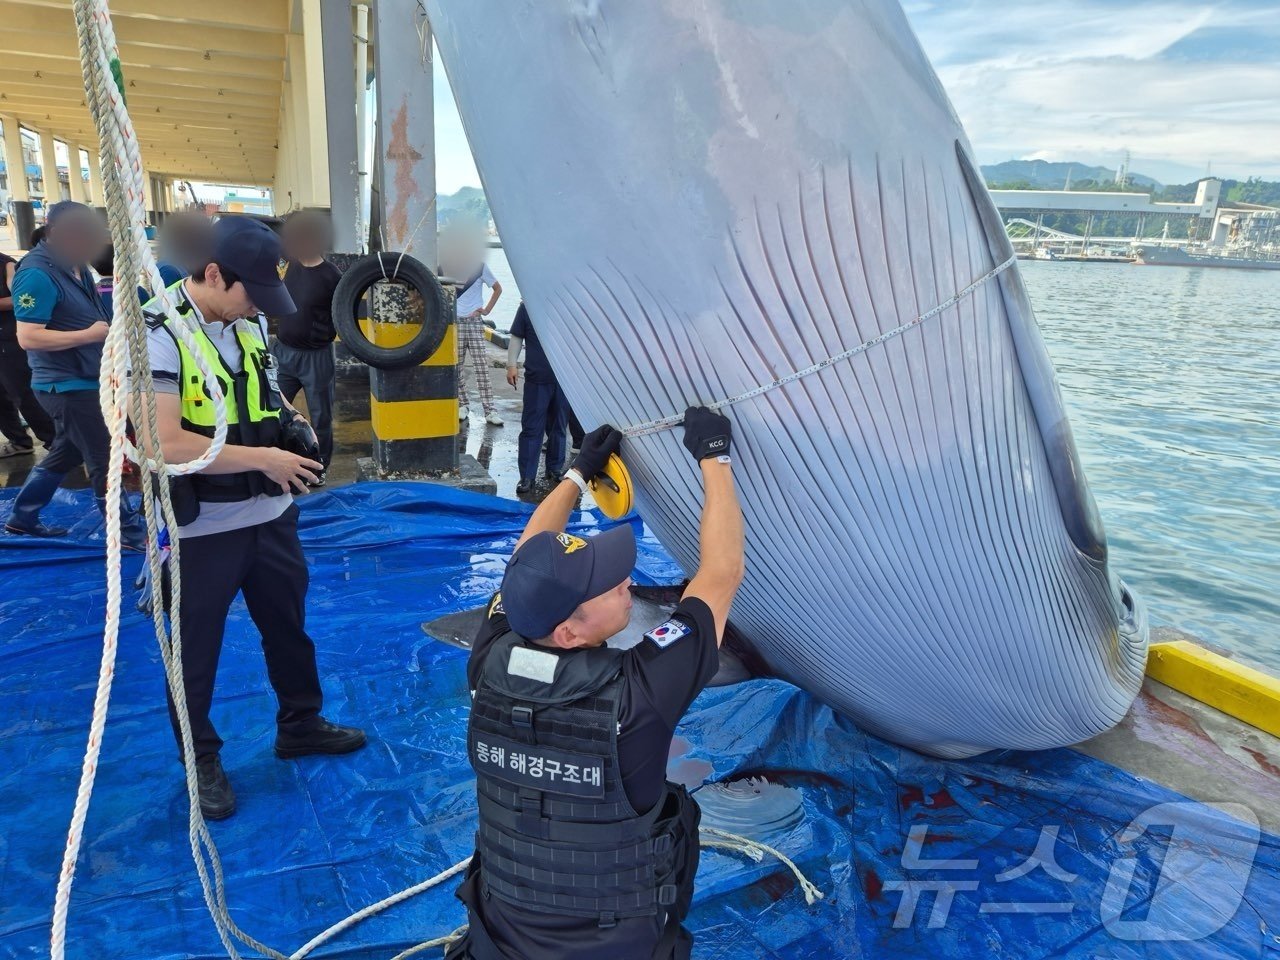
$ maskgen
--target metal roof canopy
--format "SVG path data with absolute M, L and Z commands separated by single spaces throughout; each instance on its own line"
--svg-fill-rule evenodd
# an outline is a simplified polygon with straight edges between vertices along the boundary
M 282 95 L 287 77 L 288 34 L 301 32 L 300 0 L 221 0 L 216 4 L 191 0 L 113 0 L 110 7 L 126 84 L 126 96 L 147 171 L 154 175 L 270 186 L 276 177 Z M 25 127 L 96 154 L 98 138 L 85 101 L 73 15 L 68 0 L 0 0 L 0 114 L 15 118 Z

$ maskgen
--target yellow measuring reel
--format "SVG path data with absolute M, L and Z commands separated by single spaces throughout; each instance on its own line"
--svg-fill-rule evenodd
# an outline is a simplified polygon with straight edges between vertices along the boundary
M 591 480 L 589 485 L 596 503 L 604 514 L 611 519 L 619 519 L 630 513 L 634 507 L 634 487 L 628 470 L 619 455 L 611 454 L 603 471 Z

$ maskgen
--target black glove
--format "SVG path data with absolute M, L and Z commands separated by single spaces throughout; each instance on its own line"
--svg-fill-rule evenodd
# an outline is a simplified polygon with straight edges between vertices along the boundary
M 604 470 L 610 455 L 618 453 L 622 439 L 622 434 L 610 425 L 605 425 L 585 435 L 582 442 L 579 453 L 571 468 L 577 470 L 584 480 L 589 482 Z
M 686 410 L 684 418 L 684 444 L 696 460 L 701 461 L 709 457 L 729 455 L 731 443 L 731 425 L 728 418 L 705 407 L 691 407 Z

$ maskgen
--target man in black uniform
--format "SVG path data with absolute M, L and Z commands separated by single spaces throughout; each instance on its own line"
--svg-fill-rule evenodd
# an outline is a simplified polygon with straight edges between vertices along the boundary
M 18 344 L 11 286 L 17 266 L 17 260 L 0 251 L 0 432 L 9 442 L 0 443 L 0 458 L 31 454 L 34 450 L 34 443 L 22 422 L 23 418 L 47 449 L 52 445 L 55 433 L 52 421 L 36 400 L 30 386 L 31 376 L 25 352 Z
M 333 450 L 333 413 L 336 395 L 335 339 L 337 335 L 332 320 L 332 298 L 341 279 L 341 270 L 324 256 L 332 245 L 332 226 L 327 214 L 312 209 L 292 213 L 285 223 L 282 238 L 288 262 L 283 282 L 296 306 L 296 312 L 278 317 L 277 339 L 270 349 L 278 365 L 278 387 L 284 399 L 292 404 L 299 390 L 304 392 L 311 421 L 319 441 L 319 458 L 323 467 L 312 486 L 324 485 Z
M 701 564 L 671 618 L 626 652 L 604 645 L 629 622 L 635 542 L 629 525 L 584 540 L 563 531 L 580 492 L 618 448 L 622 435 L 606 425 L 587 436 L 571 471 L 535 512 L 518 543 L 499 593 L 493 597 L 467 667 L 473 702 L 468 741 L 469 759 L 477 775 L 478 847 L 458 896 L 468 907 L 470 930 L 449 952 L 450 960 L 682 960 L 689 956 L 693 940 L 680 924 L 688 911 L 698 859 L 698 808 L 683 788 L 665 781 L 665 766 L 675 725 L 717 669 L 719 643 L 744 570 L 743 522 L 731 475 L 729 420 L 704 408 L 686 412 L 684 443 L 699 463 L 706 489 L 700 540 Z
M 526 306 L 522 300 L 510 329 L 507 368 L 507 382 L 515 389 L 519 379 L 518 359 L 523 346 L 525 353 L 525 382 L 522 400 L 522 427 L 518 440 L 518 459 L 519 479 L 516 488 L 517 495 L 530 493 L 535 487 L 544 434 L 546 438 L 546 478 L 552 483 L 558 482 L 565 463 L 565 434 L 568 406 L 554 372 L 539 340 Z

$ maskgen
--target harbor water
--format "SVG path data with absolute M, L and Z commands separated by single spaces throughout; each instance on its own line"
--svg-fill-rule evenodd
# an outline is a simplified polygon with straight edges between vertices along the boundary
M 1239 270 L 1118 265 L 1023 262 L 1021 268 L 1058 374 L 1085 468 L 1103 516 L 1117 571 L 1146 600 L 1155 623 L 1179 627 L 1275 673 L 1280 669 L 1280 295 L 1280 274 Z
M 1274 673 L 1280 670 L 1280 273 L 1054 262 L 1019 263 L 1058 374 L 1083 462 L 1104 520 L 1116 570 L 1147 602 L 1153 622 L 1179 628 Z M 499 329 L 508 329 L 520 297 L 503 251 L 497 248 L 488 260 L 505 293 L 493 313 Z

